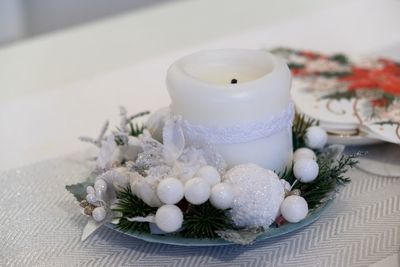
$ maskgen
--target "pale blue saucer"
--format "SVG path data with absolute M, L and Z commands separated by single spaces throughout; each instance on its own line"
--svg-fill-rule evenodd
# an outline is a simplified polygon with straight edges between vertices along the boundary
M 169 235 L 159 235 L 146 233 L 124 232 L 116 228 L 116 225 L 109 223 L 106 226 L 119 232 L 148 242 L 167 244 L 173 245 L 186 246 L 212 246 L 233 245 L 234 243 L 227 241 L 223 239 L 206 239 L 186 238 L 177 236 Z M 270 228 L 264 233 L 257 237 L 256 241 L 258 241 L 280 236 L 300 229 L 315 222 L 321 215 L 324 210 L 330 205 L 332 201 L 327 201 L 318 208 L 310 213 L 305 219 L 298 223 L 287 223 L 278 228 Z

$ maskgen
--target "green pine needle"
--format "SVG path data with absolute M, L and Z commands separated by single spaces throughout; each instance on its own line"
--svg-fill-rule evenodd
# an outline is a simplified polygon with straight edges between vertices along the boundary
M 232 228 L 232 222 L 226 214 L 226 210 L 222 210 L 218 209 L 213 206 L 208 202 L 200 205 L 189 205 L 188 210 L 184 215 L 184 230 L 181 234 L 185 237 L 198 238 L 217 238 L 218 236 L 215 232 L 219 230 L 230 229 Z
M 218 238 L 216 231 L 232 228 L 232 223 L 226 214 L 226 210 L 217 209 L 208 202 L 201 205 L 189 205 L 184 217 L 183 231 L 177 234 L 185 237 L 198 238 Z M 116 208 L 112 210 L 123 213 L 117 226 L 117 228 L 123 231 L 149 232 L 149 224 L 146 222 L 130 222 L 125 218 L 135 217 L 139 216 L 144 217 L 151 214 L 155 214 L 158 208 L 153 208 L 144 203 L 141 199 L 134 195 L 130 187 L 128 187 L 117 193 L 117 197 L 119 201 Z
M 302 195 L 308 203 L 310 210 L 321 204 L 324 200 L 337 190 L 338 186 L 350 182 L 349 178 L 345 176 L 347 170 L 356 166 L 358 162 L 357 159 L 358 154 L 354 155 L 343 155 L 334 163 L 331 159 L 325 158 L 323 154 L 320 154 L 317 161 L 319 166 L 319 173 L 317 178 L 311 183 L 305 183 L 297 182 L 294 187 L 294 189 L 300 189 Z M 304 136 L 308 127 L 315 125 L 319 125 L 317 121 L 312 119 L 307 118 L 302 114 L 298 114 L 296 113 L 292 128 L 293 136 L 293 146 L 294 150 L 305 146 Z M 293 173 L 293 168 L 288 168 L 279 176 L 293 185 L 296 179 Z
M 136 137 L 142 134 L 145 129 L 145 126 L 142 124 L 137 123 L 133 124 L 132 122 L 129 122 L 129 135 L 132 136 Z M 114 133 L 116 145 L 122 146 L 128 143 L 128 139 L 126 135 L 118 135 L 118 133 L 120 130 L 121 129 L 117 127 L 117 131 L 118 132 Z
M 309 183 L 303 183 L 299 182 L 295 184 L 294 189 L 300 189 L 302 197 L 304 197 L 308 204 L 309 209 L 313 209 L 322 203 L 334 193 L 335 193 L 338 187 L 345 184 L 350 182 L 350 180 L 346 175 L 347 170 L 356 166 L 358 162 L 357 160 L 358 154 L 353 155 L 343 155 L 335 162 L 325 158 L 323 156 L 319 156 L 317 161 L 319 166 L 319 173 L 317 178 L 313 182 Z M 292 173 L 290 175 L 286 174 L 285 178 L 289 183 L 293 182 L 295 178 Z
M 132 136 L 135 136 L 136 137 L 143 133 L 143 132 L 145 128 L 146 127 L 142 124 L 138 124 L 138 123 L 133 124 L 131 121 L 129 124 L 130 129 L 130 133 L 128 133 Z
M 150 214 L 155 214 L 157 209 L 149 206 L 145 203 L 139 198 L 135 195 L 133 193 L 129 185 L 128 187 L 117 193 L 118 202 L 114 211 L 121 212 L 122 216 L 117 226 L 117 228 L 123 231 L 128 231 L 149 232 L 149 224 L 146 222 L 129 222 L 126 218 L 136 217 L 140 216 L 145 217 Z
M 292 130 L 293 149 L 296 150 L 297 148 L 304 147 L 305 145 L 304 138 L 307 128 L 314 125 L 318 125 L 318 122 L 315 120 L 310 118 L 306 118 L 304 114 L 300 114 L 296 113 L 295 116 L 293 123 Z

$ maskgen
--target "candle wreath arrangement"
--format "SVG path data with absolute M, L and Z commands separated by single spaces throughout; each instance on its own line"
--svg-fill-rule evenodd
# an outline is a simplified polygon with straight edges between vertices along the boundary
M 205 127 L 187 120 L 187 116 L 178 113 L 173 101 L 171 108 L 163 108 L 151 114 L 146 123 L 139 123 L 139 118 L 150 114 L 146 111 L 129 117 L 125 108 L 120 108 L 121 121 L 119 127 L 107 134 L 108 122 L 104 125 L 98 138 L 81 137 L 82 141 L 90 142 L 99 147 L 94 170 L 84 183 L 65 186 L 79 200 L 83 213 L 90 218 L 82 236 L 83 240 L 104 224 L 115 229 L 141 237 L 157 236 L 160 243 L 163 239 L 196 240 L 220 241 L 225 244 L 250 244 L 270 231 L 291 224 L 299 224 L 325 207 L 337 192 L 340 186 L 350 182 L 345 172 L 356 165 L 356 155 L 343 155 L 344 146 L 336 145 L 326 146 L 327 134 L 315 121 L 293 113 L 293 105 L 289 104 L 287 110 L 269 117 L 268 121 L 251 125 L 217 128 Z M 268 163 L 246 161 L 245 157 L 238 163 L 226 154 L 225 146 L 231 147 L 233 143 L 238 144 L 238 135 L 242 143 L 247 144 L 276 134 L 280 131 L 292 149 L 280 170 L 268 168 Z M 249 141 L 250 130 L 263 134 Z M 238 86 L 242 78 L 237 76 L 231 86 Z

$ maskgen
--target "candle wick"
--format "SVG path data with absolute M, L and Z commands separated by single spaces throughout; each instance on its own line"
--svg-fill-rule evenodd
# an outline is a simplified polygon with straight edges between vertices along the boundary
M 237 79 L 232 79 L 231 82 L 231 84 L 237 84 Z

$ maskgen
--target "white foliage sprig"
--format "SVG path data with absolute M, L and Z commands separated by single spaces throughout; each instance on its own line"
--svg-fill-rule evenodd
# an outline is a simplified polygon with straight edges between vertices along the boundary
M 128 116 L 126 107 L 120 106 L 120 115 L 121 119 L 120 122 L 120 126 L 117 132 L 114 133 L 114 136 L 121 137 L 123 141 L 127 138 L 123 138 L 129 136 L 129 129 L 128 127 L 131 122 L 135 119 L 139 117 L 147 115 L 151 112 L 147 111 L 141 112 Z M 92 144 L 98 147 L 101 147 L 103 143 L 106 139 L 105 136 L 109 126 L 109 121 L 107 120 L 103 125 L 103 126 L 97 139 L 87 136 L 82 136 L 78 138 L 83 142 L 91 143 Z
M 102 145 L 102 143 L 105 139 L 105 135 L 108 129 L 109 125 L 109 121 L 107 120 L 103 125 L 103 127 L 102 127 L 99 135 L 97 139 L 91 138 L 93 137 L 83 136 L 79 137 L 79 141 L 80 140 L 83 142 L 91 143 L 95 145 L 96 146 L 101 147 Z
M 142 116 L 148 115 L 151 112 L 147 111 L 146 111 L 135 114 L 128 116 L 126 108 L 122 106 L 120 106 L 120 118 L 121 116 L 120 125 L 120 129 L 119 129 L 121 134 L 127 134 L 129 131 L 128 125 L 135 119 Z

